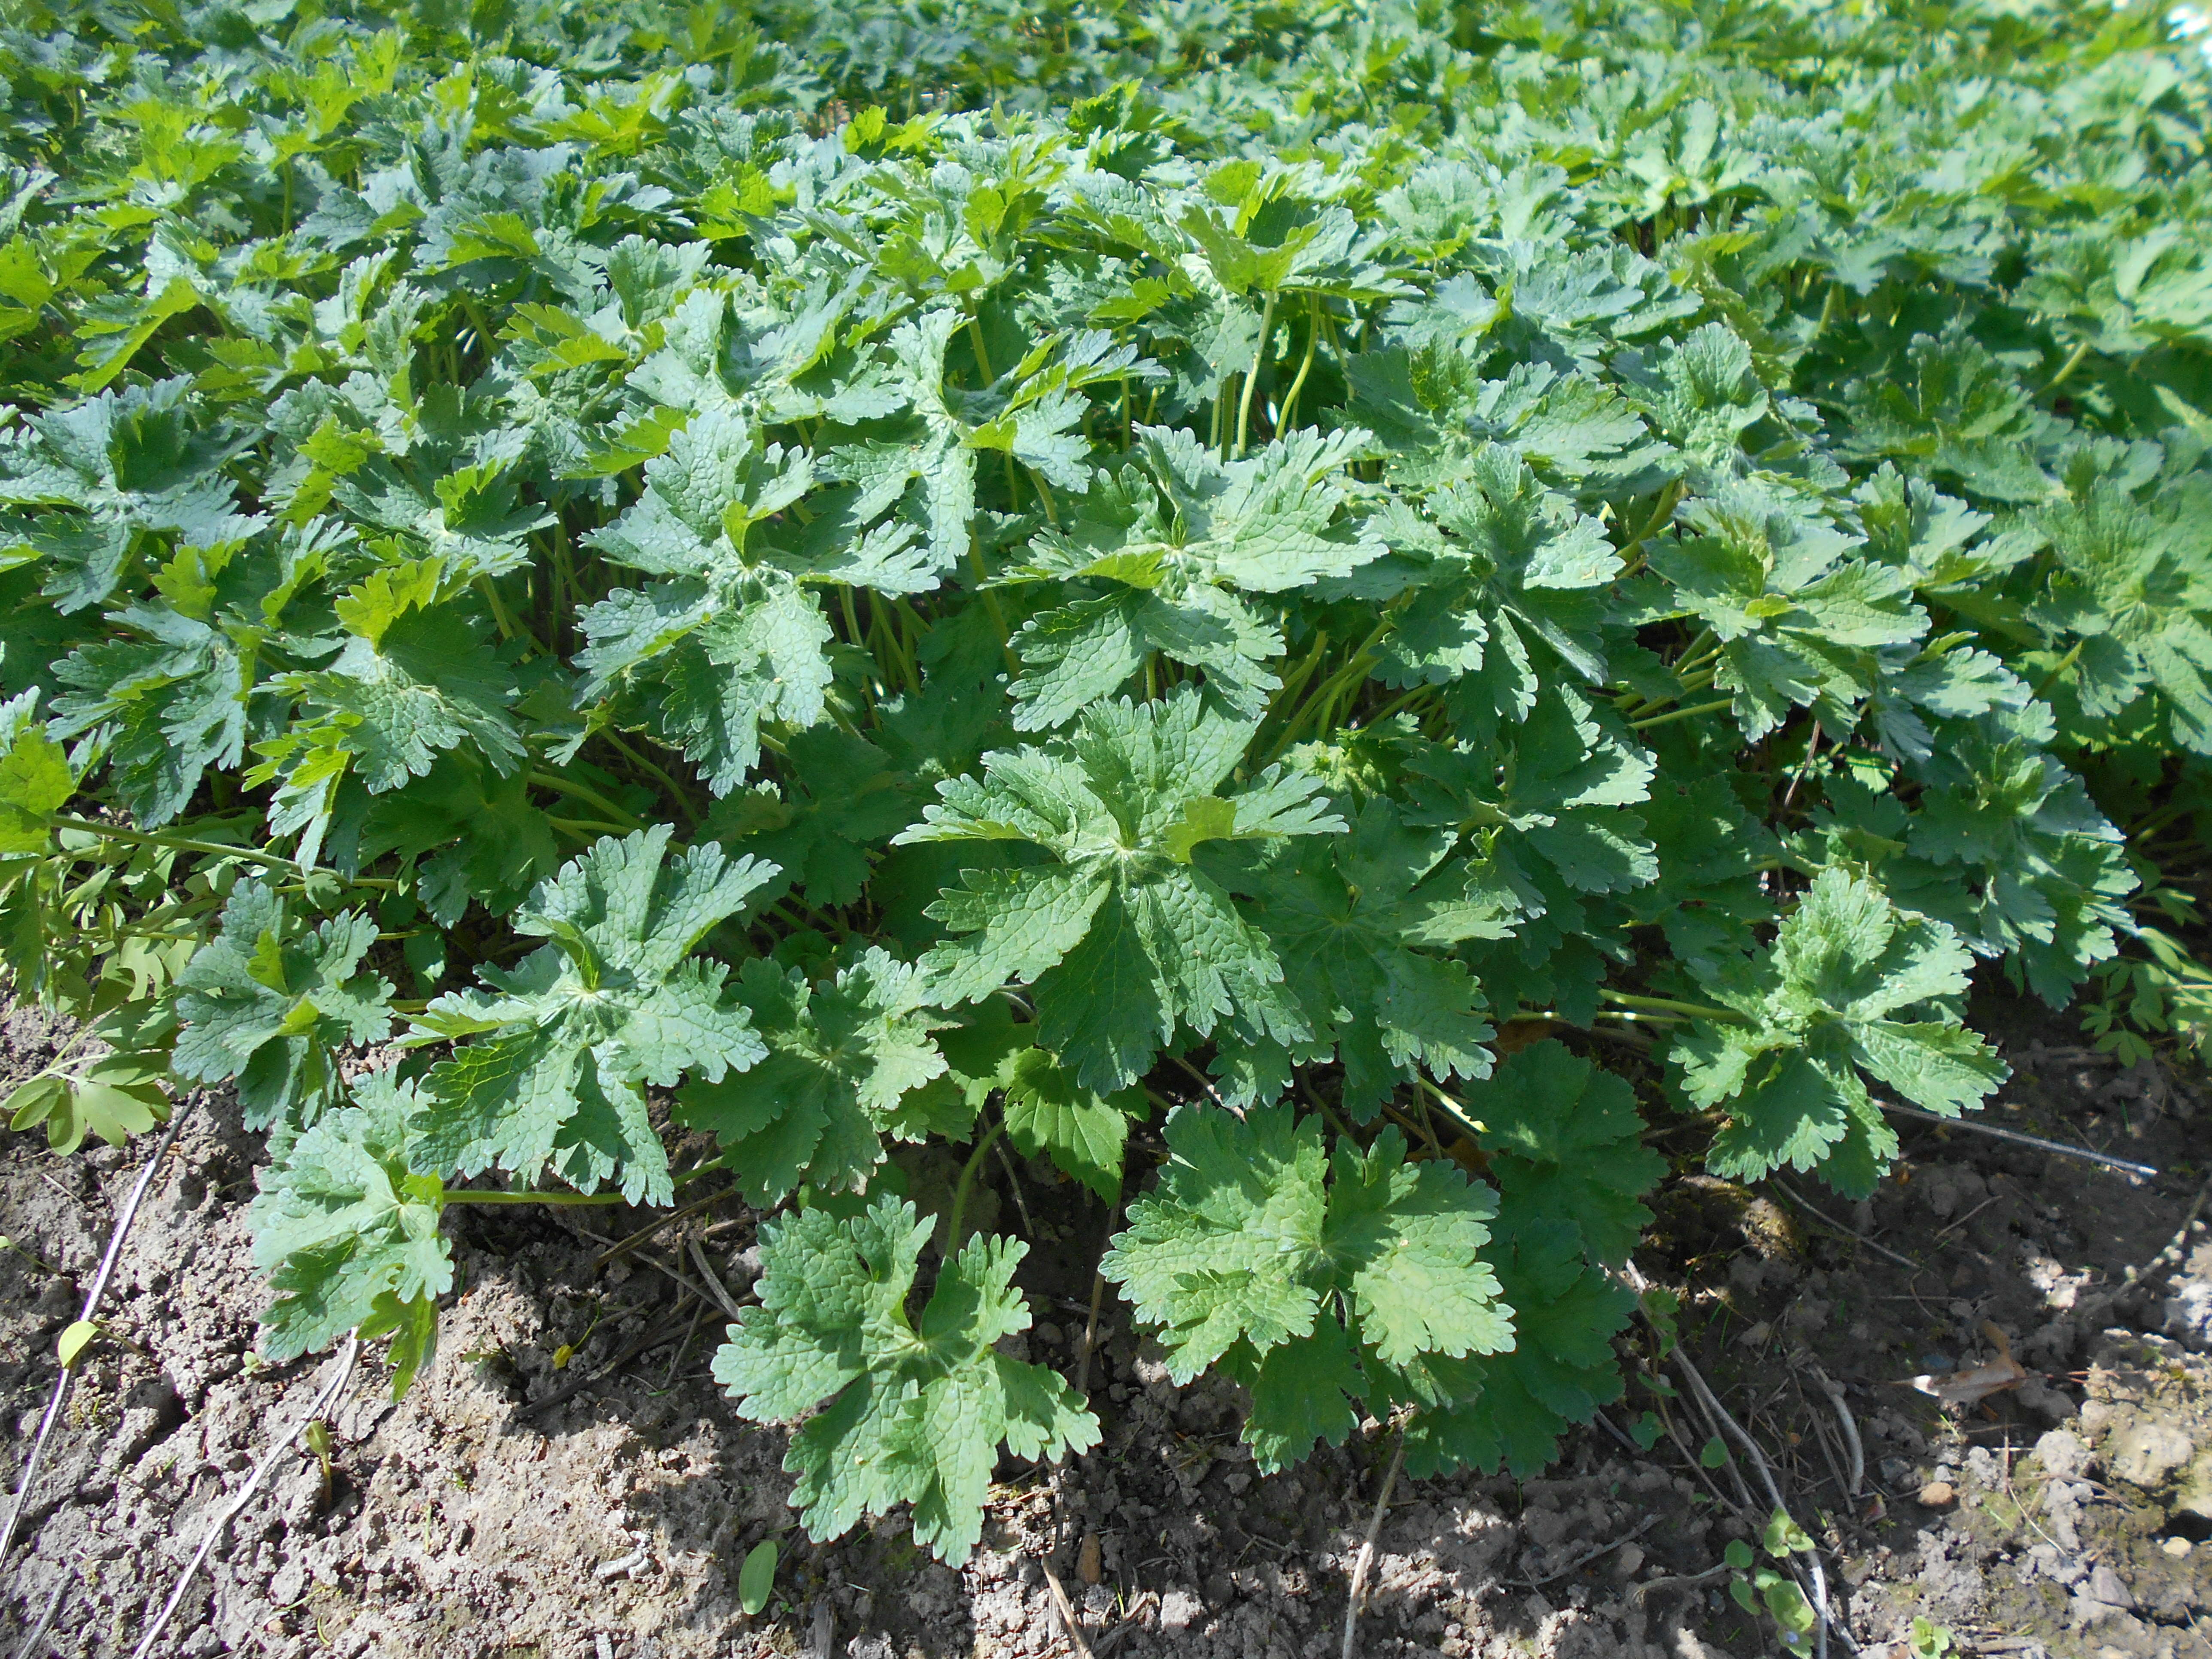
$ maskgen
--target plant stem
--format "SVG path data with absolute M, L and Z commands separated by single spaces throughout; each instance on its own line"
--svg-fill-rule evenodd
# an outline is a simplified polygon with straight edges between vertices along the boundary
M 1841 290 L 1840 283 L 1830 281 L 1820 317 L 1816 325 L 1815 336 L 1824 333 L 1833 319 Z
M 1270 749 L 1266 759 L 1271 761 L 1278 757 L 1315 716 L 1322 716 L 1320 724 L 1326 726 L 1328 713 L 1347 688 L 1356 690 L 1374 667 L 1376 660 L 1371 653 L 1395 625 L 1397 605 L 1394 604 L 1364 641 L 1351 653 L 1349 659 L 1294 714 Z
M 604 811 L 612 820 L 628 823 L 633 830 L 643 827 L 635 816 L 588 786 L 549 771 L 533 769 L 528 775 L 528 782 L 552 792 L 580 800 Z
M 1011 647 L 1010 633 L 994 590 L 988 586 L 988 574 L 978 540 L 971 534 L 969 550 L 969 562 L 975 585 L 1002 650 L 1010 674 L 1018 676 L 1021 670 L 1021 661 Z
M 1370 727 L 1377 726 L 1389 720 L 1411 702 L 1434 690 L 1436 687 L 1425 683 L 1410 689 L 1369 717 L 1365 724 Z
M 1311 296 L 1310 319 L 1308 340 L 1299 367 L 1279 410 L 1279 430 L 1291 430 L 1296 407 L 1315 358 L 1316 348 L 1321 330 L 1318 294 Z
M 1705 660 L 1710 647 L 1716 651 L 1719 648 L 1714 645 L 1714 631 L 1710 625 L 1704 627 L 1671 665 L 1673 671 L 1678 677 Z
M 963 1169 L 957 1186 L 948 1215 L 947 1239 L 944 1252 L 948 1258 L 958 1250 L 964 1213 L 977 1173 L 986 1156 L 1005 1130 L 1003 1119 L 980 1139 Z
M 1684 696 L 1710 687 L 1718 670 L 1705 670 L 1703 665 L 1718 655 L 1719 647 L 1715 647 L 1699 664 L 1677 666 L 1678 674 L 1694 668 L 1675 690 L 1645 701 L 1632 696 L 1618 708 L 1624 716 L 1640 712 L 1649 718 L 1652 711 L 1665 708 Z
M 1639 731 L 1700 714 L 1728 709 L 1732 706 L 1733 697 L 1679 709 L 1648 719 L 1630 722 L 1630 729 Z
M 1681 499 L 1683 486 L 1679 480 L 1670 483 L 1662 489 L 1653 511 L 1641 529 L 1617 550 L 1625 562 L 1651 537 L 1670 521 L 1674 509 Z
M 666 770 L 625 741 L 611 726 L 601 732 L 612 747 L 661 785 L 696 834 L 700 822 L 686 793 Z
M 1248 444 L 1251 406 L 1260 373 L 1265 361 L 1278 295 L 1270 290 L 1263 304 L 1259 337 L 1241 395 L 1238 416 L 1236 455 L 1240 459 L 1245 454 Z
M 720 1152 L 689 1169 L 675 1174 L 672 1178 L 672 1187 L 680 1188 L 696 1179 L 726 1167 L 726 1152 Z M 720 1198 L 731 1195 L 725 1194 L 712 1199 L 699 1201 L 703 1204 L 720 1201 Z
M 2176 819 L 2197 810 L 2193 803 L 2172 803 L 2151 815 L 2128 830 L 2130 839 L 2138 840 L 2148 838 Z
M 1284 678 L 1283 683 L 1271 698 L 1269 719 L 1287 719 L 1296 711 L 1297 700 L 1324 659 L 1330 638 L 1325 630 L 1316 630 L 1313 648 Z
M 549 654 L 531 632 L 509 615 L 492 579 L 480 574 L 472 584 L 486 600 L 492 613 L 495 623 L 502 639 L 512 641 L 519 639 L 532 647 L 538 655 Z
M 306 878 L 322 873 L 347 885 L 397 890 L 401 884 L 392 878 L 337 876 L 334 872 L 311 870 L 289 859 L 249 848 L 233 846 L 136 830 L 58 813 L 51 820 L 56 828 L 71 829 L 128 842 L 210 855 L 240 858 Z
M 1415 1080 L 1417 1085 L 1435 1098 L 1470 1136 L 1484 1132 L 1486 1126 L 1471 1110 L 1460 1101 L 1446 1093 L 1426 1077 L 1416 1073 Z
M 2086 645 L 2086 638 L 2077 641 L 2075 644 L 2042 679 L 2036 687 L 2032 696 L 2039 701 L 2045 698 L 2057 681 L 2078 661 Z
M 978 316 L 971 313 L 967 319 L 966 325 L 969 340 L 986 389 L 995 383 L 996 376 L 992 368 L 986 349 Z
M 1679 1014 L 1687 1017 L 1711 1019 L 1729 1024 L 1748 1024 L 1745 1016 L 1729 1009 L 1674 1000 L 1626 993 L 1607 988 L 1601 991 L 1602 999 L 1625 1006 Z
M 2046 384 L 2040 395 L 2049 396 L 2063 386 L 2089 354 L 2092 348 L 2090 343 L 2085 340 L 2076 346 L 2051 381 Z
M 554 1206 L 608 1206 L 625 1201 L 620 1191 L 590 1194 L 553 1193 L 485 1191 L 447 1192 L 442 1198 L 443 1204 L 504 1205 L 540 1204 Z
M 1341 1649 L 1341 1659 L 1352 1659 L 1355 1650 L 1355 1633 L 1382 1522 L 1403 1462 L 1407 1424 L 1399 1425 L 1393 1456 L 1383 1480 L 1352 1573 Z
M 583 819 L 560 818 L 548 816 L 545 821 L 549 826 L 562 832 L 595 840 L 604 836 L 621 836 L 633 832 L 637 827 L 634 823 L 625 824 Z

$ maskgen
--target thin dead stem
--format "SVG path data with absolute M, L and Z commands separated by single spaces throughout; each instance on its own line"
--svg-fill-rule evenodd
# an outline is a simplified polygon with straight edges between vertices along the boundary
M 1406 1425 L 1402 1421 L 1398 1427 L 1393 1455 L 1384 1478 L 1355 1565 L 1351 1583 L 1341 1650 L 1341 1659 L 1352 1659 L 1357 1624 L 1366 1592 L 1366 1584 L 1382 1521 L 1404 1459 Z

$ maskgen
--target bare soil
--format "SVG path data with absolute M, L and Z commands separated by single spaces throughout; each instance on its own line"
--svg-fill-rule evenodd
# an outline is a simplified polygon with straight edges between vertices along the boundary
M 917 1552 L 901 1518 L 824 1547 L 807 1544 L 785 1505 L 782 1434 L 738 1423 L 707 1374 L 721 1329 L 694 1250 L 739 1299 L 751 1281 L 753 1217 L 734 1200 L 700 1210 L 611 1261 L 602 1253 L 653 1218 L 621 1210 L 453 1212 L 461 1279 L 434 1365 L 397 1405 L 372 1352 L 330 1418 L 329 1468 L 302 1447 L 228 1530 L 159 1648 L 162 1653 L 625 1659 L 1065 1654 L 1051 1578 L 1060 1583 L 1093 1655 L 1279 1659 L 1340 1652 L 1349 1582 L 1390 1450 L 1383 1426 L 1291 1472 L 1260 1477 L 1236 1439 L 1242 1404 L 1227 1387 L 1176 1388 L 1109 1295 L 1085 1382 L 1106 1431 L 1099 1450 L 1060 1471 L 1003 1464 L 980 1553 L 957 1572 Z M 1916 1613 L 1951 1629 L 1964 1653 L 2212 1657 L 2212 1236 L 2184 1222 L 2212 1164 L 2212 1110 L 2195 1077 L 2083 1054 L 2072 1020 L 1990 994 L 1976 1012 L 2016 1069 L 1990 1121 L 2157 1166 L 2148 1182 L 1972 1133 L 1911 1127 L 1898 1176 L 1856 1207 L 1795 1182 L 1746 1192 L 1697 1175 L 1694 1136 L 1654 1114 L 1655 1140 L 1682 1165 L 1662 1189 L 1641 1271 L 1684 1294 L 1683 1340 L 1727 1408 L 1771 1457 L 1792 1509 L 1818 1540 L 1840 1620 L 1863 1651 L 1899 1654 Z M 245 1208 L 261 1149 L 220 1094 L 198 1101 L 137 1221 L 6 1572 L 0 1620 L 11 1654 L 59 1593 L 52 1625 L 29 1652 L 128 1655 L 216 1516 L 333 1373 L 331 1358 L 261 1365 Z M 1629 1393 L 1543 1477 L 1400 1481 L 1382 1523 L 1356 1650 L 1364 1655 L 1738 1659 L 1787 1650 L 1730 1597 L 1723 1549 L 1765 1518 L 1752 1469 L 1702 1465 L 1711 1431 L 1639 1332 Z M 0 1382 L 11 1488 L 55 1377 L 56 1348 L 150 1144 L 55 1158 L 35 1133 L 1 1139 Z M 1078 1377 L 1095 1260 L 1113 1217 L 1046 1170 L 1007 1168 L 993 1188 L 1035 1240 L 1028 1353 Z M 2025 1384 L 1960 1407 L 1909 1384 L 1996 1358 L 1990 1327 L 2033 1373 Z M 20 1010 L 0 1032 L 0 1088 L 44 1062 L 58 1033 Z M 754 1619 L 738 1607 L 739 1563 L 766 1538 L 781 1546 L 775 1599 Z

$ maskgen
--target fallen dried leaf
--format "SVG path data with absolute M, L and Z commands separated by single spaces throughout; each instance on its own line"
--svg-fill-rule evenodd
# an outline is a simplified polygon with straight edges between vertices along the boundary
M 2008 1357 L 1999 1361 L 1967 1370 L 1941 1375 L 1923 1375 L 1909 1379 L 1909 1386 L 1947 1402 L 1971 1406 L 1996 1392 L 2015 1387 L 2026 1380 L 2029 1373 Z
M 2000 1391 L 2019 1386 L 2032 1374 L 2012 1356 L 2008 1338 L 1996 1325 L 1985 1322 L 1982 1328 L 1998 1352 L 1995 1359 L 1979 1366 L 1942 1374 L 1923 1374 L 1909 1379 L 1906 1385 L 1951 1404 L 1971 1405 Z

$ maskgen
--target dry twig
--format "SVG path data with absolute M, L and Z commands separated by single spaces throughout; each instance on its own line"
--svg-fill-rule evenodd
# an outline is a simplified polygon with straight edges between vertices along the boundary
M 1863 1234 L 1836 1221 L 1812 1205 L 1785 1183 L 1775 1178 L 1771 1183 L 1782 1192 L 1791 1202 L 1831 1230 L 1861 1243 L 1896 1264 L 1917 1273 L 1921 1271 L 1921 1266 Z
M 1075 1659 L 1094 1659 L 1082 1635 L 1074 1611 L 1060 1579 L 1053 1569 L 1048 1558 L 1041 1553 L 1038 1558 L 1062 1632 Z
M 16 1659 L 33 1659 L 45 1644 L 46 1638 L 72 1584 L 72 1577 L 65 1573 L 58 1581 L 44 1610 L 17 1652 Z
M 2138 1182 L 2155 1178 L 2161 1173 L 2157 1169 L 2091 1149 L 2071 1146 L 1965 1117 L 1948 1117 L 1886 1100 L 1876 1100 L 1875 1103 L 1887 1112 L 1946 1128 L 1962 1130 L 2021 1145 L 2049 1153 L 2096 1164 L 2113 1170 Z
M 647 1242 L 669 1224 L 738 1195 L 738 1189 L 732 1186 L 669 1212 L 624 1238 L 610 1244 L 592 1261 L 591 1271 L 595 1273 L 615 1257 Z
M 332 1402 L 340 1397 L 353 1376 L 360 1350 L 358 1334 L 348 1334 L 335 1374 L 311 1404 L 306 1414 L 265 1453 L 242 1488 L 215 1519 L 191 1560 L 177 1581 L 169 1597 L 134 1650 L 132 1659 L 148 1659 L 161 1635 L 179 1608 L 211 1548 L 264 1485 L 281 1457 L 295 1445 L 309 1424 L 326 1418 Z
M 672 1325 L 656 1331 L 639 1340 L 601 1368 L 538 1400 L 524 1403 L 520 1409 L 520 1415 L 528 1417 L 563 1404 L 611 1376 L 650 1350 L 677 1338 L 678 1333 Z M 684 1301 L 680 1297 L 671 1313 L 680 1313 Z
M 1554 1571 L 1536 1578 L 1504 1581 L 1510 1587 L 1523 1589 L 1536 1589 L 1565 1577 L 1617 1550 L 1648 1532 L 1660 1522 L 1661 1516 L 1654 1514 L 1629 1532 L 1611 1541 L 1585 1552 Z
M 94 1320 L 128 1232 L 149 1188 L 198 1097 L 189 1095 L 173 1112 L 167 1129 L 135 1182 L 112 1231 L 110 1239 L 82 1306 L 78 1322 L 89 1323 Z M 61 1413 L 75 1370 L 65 1363 L 59 1370 L 3 1527 L 0 1528 L 0 1561 L 4 1561 L 32 1491 L 52 1431 Z
M 1816 1383 L 1831 1401 L 1839 1422 L 1850 1458 L 1850 1480 L 1847 1496 L 1854 1500 L 1860 1496 L 1863 1487 L 1865 1460 L 1863 1443 L 1854 1419 L 1846 1404 L 1843 1386 L 1815 1365 L 1811 1370 Z
M 1400 1423 L 1393 1456 L 1381 1486 L 1370 1521 L 1358 1553 L 1352 1578 L 1341 1650 L 1342 1659 L 1352 1659 L 1357 1621 L 1364 1600 L 1367 1577 L 1371 1566 L 1377 1537 L 1404 1457 L 1406 1425 Z
M 2197 1191 L 2180 1225 L 2168 1243 L 2140 1269 L 2130 1265 L 2124 1271 L 2124 1281 L 2129 1286 L 2150 1279 L 2182 1260 L 2187 1252 L 2189 1237 L 2212 1196 L 2212 1176 L 2209 1176 Z
M 1731 1434 L 1749 1457 L 1777 1513 L 1789 1514 L 1770 1463 L 1754 1439 L 1723 1407 L 1681 1345 L 1677 1343 L 1673 1358 L 1709 1413 Z M 1826 1577 L 1816 1549 L 1805 1558 L 1813 1590 L 1812 1603 L 1818 1620 L 1817 1652 L 1825 1659 L 1827 1633 L 1833 1628 L 1855 1652 L 1857 1646 L 1833 1616 L 1827 1597 Z
M 1103 1273 L 1095 1272 L 1087 1321 L 1081 1341 L 1075 1392 L 1087 1401 L 1089 1395 L 1089 1378 L 1092 1355 L 1094 1352 L 1104 1286 Z
M 713 1293 L 713 1300 L 732 1322 L 741 1318 L 740 1304 L 720 1279 L 706 1252 L 702 1239 L 694 1238 L 689 1243 L 690 1256 Z

